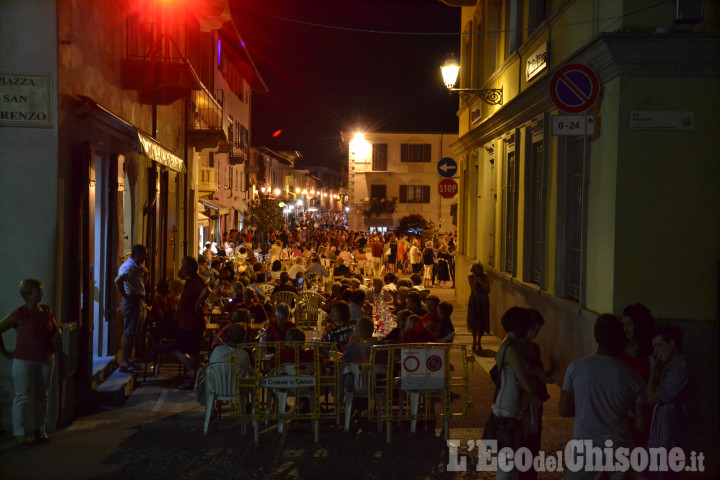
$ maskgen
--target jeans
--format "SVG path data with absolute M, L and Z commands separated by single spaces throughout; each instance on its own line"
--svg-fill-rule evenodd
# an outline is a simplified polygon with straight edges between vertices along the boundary
M 53 370 L 54 356 L 45 361 L 38 362 L 16 359 L 12 360 L 12 373 L 15 391 L 12 406 L 13 431 L 15 436 L 26 436 L 25 421 L 27 408 L 32 397 L 33 418 L 35 423 L 33 431 L 45 434 L 46 426 L 48 395 Z

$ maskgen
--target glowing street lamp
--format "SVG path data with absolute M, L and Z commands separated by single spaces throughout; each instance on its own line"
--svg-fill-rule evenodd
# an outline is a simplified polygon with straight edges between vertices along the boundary
M 454 58 L 448 58 L 445 62 L 441 69 L 443 80 L 449 91 L 458 93 L 463 100 L 468 103 L 472 95 L 476 96 L 489 105 L 502 105 L 503 101 L 503 89 L 481 89 L 459 88 L 454 88 L 460 68 L 460 66 Z

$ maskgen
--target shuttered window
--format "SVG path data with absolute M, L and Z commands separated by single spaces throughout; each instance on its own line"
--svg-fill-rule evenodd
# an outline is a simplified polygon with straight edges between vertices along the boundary
M 385 199 L 388 197 L 386 196 L 387 186 L 385 185 L 371 185 L 371 198 L 380 199 Z
M 431 144 L 401 144 L 401 162 L 431 162 Z
M 430 186 L 426 185 L 401 185 L 400 188 L 399 203 L 430 203 Z
M 387 171 L 387 144 L 372 144 L 372 171 Z

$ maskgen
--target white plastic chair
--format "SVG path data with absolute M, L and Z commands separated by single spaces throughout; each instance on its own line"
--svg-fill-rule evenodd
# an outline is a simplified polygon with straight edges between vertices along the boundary
M 311 408 L 314 408 L 315 402 L 315 390 L 312 386 L 307 388 L 281 389 L 275 389 L 274 394 L 276 399 L 278 411 L 281 417 L 278 422 L 278 433 L 283 433 L 284 429 L 285 417 L 284 419 L 286 409 L 288 396 L 293 396 L 296 400 L 296 409 L 297 407 L 299 398 L 303 397 L 307 397 Z M 275 376 L 314 376 L 314 363 L 300 363 L 297 372 L 294 364 L 286 364 L 278 366 L 275 370 Z M 319 420 L 313 420 L 316 441 L 318 441 L 319 433 Z
M 215 400 L 226 401 L 234 401 L 236 398 L 236 381 L 238 373 L 248 375 L 251 372 L 238 372 L 238 366 L 229 362 L 208 363 L 204 368 L 206 369 L 206 406 L 204 429 L 204 434 L 207 435 L 210 420 Z M 252 396 L 252 388 L 241 389 L 239 397 L 239 410 L 242 420 L 241 431 L 242 435 L 246 434 L 247 419 L 246 415 L 247 399 L 248 395 Z
M 437 340 L 437 343 L 453 343 L 456 332 L 454 331 L 442 338 Z
M 315 292 L 301 292 L 300 294 L 301 302 L 298 310 L 300 314 L 296 316 L 297 323 L 298 328 L 305 330 L 311 330 L 314 328 L 322 328 L 317 324 L 322 311 L 320 307 L 325 304 L 325 297 Z
M 369 398 L 371 375 L 375 380 L 375 403 L 378 409 L 378 431 L 382 433 L 382 423 L 383 413 L 386 407 L 385 402 L 385 390 L 387 383 L 386 377 L 387 371 L 387 366 L 379 364 L 371 366 L 351 363 L 344 366 L 343 375 L 350 374 L 353 376 L 354 392 L 344 390 L 345 421 L 343 429 L 347 432 L 349 428 L 352 410 L 352 406 L 354 397 Z

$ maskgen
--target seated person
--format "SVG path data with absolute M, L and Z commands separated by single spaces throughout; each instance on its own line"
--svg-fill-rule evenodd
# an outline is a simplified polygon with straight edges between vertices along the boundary
M 307 273 L 314 273 L 318 277 L 322 276 L 325 277 L 329 277 L 330 274 L 321 263 L 319 255 L 312 255 L 312 263 L 307 269 Z
M 410 290 L 407 286 L 402 286 L 398 288 L 395 300 L 394 309 L 394 314 L 397 315 L 399 311 L 406 309 L 407 301 L 407 295 Z
M 428 313 L 428 311 L 423 304 L 421 298 L 420 293 L 416 291 L 412 290 L 407 294 L 406 301 L 406 308 L 412 311 L 412 313 L 421 317 Z
M 439 320 L 438 307 L 440 302 L 439 298 L 435 295 L 430 295 L 426 298 L 425 303 L 428 311 L 425 315 L 421 317 L 421 322 L 423 327 L 427 328 L 428 324 L 432 322 L 435 324 L 437 324 Z
M 278 365 L 295 364 L 295 359 L 296 349 L 287 347 L 282 347 L 277 355 L 276 355 L 271 359 L 269 364 L 271 368 L 275 368 Z M 288 342 L 306 342 L 305 332 L 297 328 L 292 328 L 287 331 L 286 337 Z M 312 348 L 305 347 L 301 347 L 298 355 L 299 363 L 314 363 L 314 352 Z
M 353 326 L 350 322 L 350 309 L 347 303 L 341 300 L 337 300 L 332 306 L 330 313 L 330 321 L 326 326 L 325 330 L 322 336 L 322 341 L 335 343 L 339 351 L 344 351 L 346 346 L 353 331 Z
M 341 258 L 337 258 L 335 267 L 333 270 L 333 277 L 343 277 L 347 275 L 350 271 L 349 267 L 348 267 L 344 264 L 344 260 Z
M 151 313 L 152 321 L 156 323 L 160 323 L 165 313 L 166 312 L 170 311 L 170 292 L 169 283 L 165 280 L 160 280 L 157 285 L 155 297 L 153 301 L 150 313 Z
M 223 306 L 226 312 L 228 312 L 231 316 L 233 311 L 239 307 L 243 302 L 243 295 L 244 285 L 240 282 L 233 282 L 231 289 L 231 296 L 225 301 Z
M 246 309 L 250 312 L 250 319 L 253 324 L 265 323 L 268 319 L 268 316 L 262 304 L 257 299 L 256 291 L 251 287 L 244 287 L 243 292 L 242 303 L 236 307 Z
M 330 297 L 326 300 L 325 304 L 321 307 L 326 313 L 330 313 L 332 305 L 335 301 L 342 300 L 343 288 L 342 284 L 339 282 L 334 282 L 331 287 L 331 293 Z
M 223 343 L 220 343 L 213 348 L 210 355 L 208 363 L 198 371 L 194 388 L 194 394 L 196 399 L 201 405 L 205 405 L 206 401 L 206 370 L 208 366 L 217 363 L 223 363 L 230 362 L 238 365 L 240 375 L 245 376 L 253 375 L 252 361 L 248 352 L 242 349 L 237 348 L 244 340 L 247 334 L 245 324 L 241 323 L 233 323 L 228 325 Z
M 270 276 L 271 280 L 278 280 L 280 277 L 282 270 L 282 264 L 280 260 L 275 260 L 272 262 Z
M 390 331 L 383 340 L 385 344 L 397 344 L 401 342 L 404 333 L 406 328 L 406 323 L 407 319 L 412 313 L 410 310 L 404 309 L 397 313 L 397 326 Z
M 439 340 L 446 337 L 455 331 L 454 326 L 450 318 L 453 311 L 453 307 L 451 303 L 446 301 L 444 301 L 439 304 L 438 310 L 439 316 L 438 322 L 434 324 L 431 322 L 425 327 L 436 335 Z
M 414 274 L 412 275 L 411 275 L 410 279 L 412 283 L 412 288 L 416 290 L 421 291 L 426 290 L 426 289 L 423 285 L 423 281 L 422 277 L 418 274 Z
M 290 307 L 284 303 L 279 303 L 274 310 L 275 318 L 268 323 L 268 337 L 265 339 L 269 342 L 282 342 L 287 340 L 287 331 L 292 328 L 296 328 L 296 326 L 290 319 Z
M 355 325 L 347 346 L 340 360 L 344 363 L 367 364 L 370 360 L 370 355 L 372 346 L 377 343 L 373 340 L 374 324 L 372 320 L 369 316 L 364 316 L 359 319 Z
M 289 273 L 285 271 L 282 271 L 279 277 L 278 283 L 272 291 L 271 295 L 283 291 L 288 291 L 293 293 L 298 294 L 298 289 L 291 283 Z
M 437 339 L 435 335 L 430 331 L 421 326 L 421 317 L 414 314 L 409 316 L 406 322 L 406 328 L 402 338 L 401 343 L 422 343 L 435 342 Z
M 300 272 L 305 273 L 307 270 L 304 265 L 305 259 L 300 256 L 295 259 L 295 263 L 288 271 L 289 277 L 294 280 L 297 276 L 297 273 Z
M 349 304 L 350 312 L 350 320 L 354 322 L 357 321 L 366 314 L 365 307 L 365 294 L 362 290 L 358 289 L 356 290 L 350 290 L 350 296 L 351 300 Z

